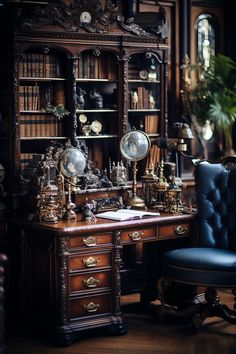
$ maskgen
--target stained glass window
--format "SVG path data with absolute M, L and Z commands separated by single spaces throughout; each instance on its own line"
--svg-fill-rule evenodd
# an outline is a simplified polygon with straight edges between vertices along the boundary
M 211 56 L 215 56 L 216 52 L 216 27 L 214 22 L 214 18 L 211 15 L 207 14 L 202 14 L 198 17 L 197 24 L 197 50 L 198 60 L 202 62 L 205 68 L 209 67 L 210 61 Z

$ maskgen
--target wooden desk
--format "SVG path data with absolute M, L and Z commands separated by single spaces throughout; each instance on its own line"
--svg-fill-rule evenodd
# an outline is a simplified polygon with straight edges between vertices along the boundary
M 194 215 L 169 215 L 165 214 L 159 217 L 154 217 L 146 219 L 121 222 L 99 219 L 95 222 L 65 221 L 50 225 L 45 223 L 17 221 L 15 223 L 19 232 L 17 237 L 20 245 L 20 270 L 19 281 L 21 288 L 21 296 L 22 314 L 30 326 L 33 320 L 49 333 L 51 333 L 58 344 L 69 345 L 75 339 L 80 331 L 103 326 L 107 326 L 117 334 L 125 333 L 128 329 L 121 311 L 121 286 L 123 254 L 125 247 L 140 244 L 158 245 L 159 241 L 168 240 L 169 246 L 177 239 L 189 239 L 194 219 Z M 149 257 L 150 273 L 156 274 L 151 257 Z

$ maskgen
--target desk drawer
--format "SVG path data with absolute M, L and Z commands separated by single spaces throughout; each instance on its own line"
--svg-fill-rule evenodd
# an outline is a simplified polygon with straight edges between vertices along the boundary
M 72 293 L 80 291 L 91 290 L 99 289 L 104 288 L 111 288 L 111 270 L 107 271 L 99 272 L 93 272 L 78 274 L 74 274 L 70 275 L 70 292 Z
M 71 237 L 69 241 L 69 245 L 70 249 L 83 248 L 92 248 L 98 246 L 105 245 L 109 244 L 112 245 L 112 233 L 108 233 L 106 234 L 95 234 L 87 235 L 83 236 L 83 235 L 76 237 Z
M 151 227 L 149 228 L 135 228 L 127 230 L 121 232 L 121 238 L 123 243 L 132 243 L 138 241 L 143 241 L 152 239 L 156 239 L 156 229 L 155 227 Z
M 70 310 L 71 318 L 79 317 L 84 316 L 92 316 L 105 313 L 111 313 L 112 309 L 111 296 L 111 294 L 104 294 L 102 295 L 86 297 L 82 297 L 78 298 L 70 299 Z
M 190 232 L 190 224 L 188 223 L 175 223 L 177 224 L 163 225 L 159 226 L 159 234 L 158 238 L 181 237 L 189 236 Z
M 87 269 L 98 269 L 104 267 L 111 267 L 111 252 L 107 253 L 109 252 L 104 253 L 100 252 L 102 253 L 93 253 L 77 255 L 69 256 L 69 261 L 68 259 L 69 265 L 69 270 L 72 271 Z

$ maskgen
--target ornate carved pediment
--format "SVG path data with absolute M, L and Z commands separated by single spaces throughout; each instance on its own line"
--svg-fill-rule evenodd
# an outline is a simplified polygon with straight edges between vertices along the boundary
M 151 36 L 153 34 L 145 29 L 132 18 L 125 18 L 119 11 L 119 7 L 114 4 L 118 3 L 111 0 L 55 0 L 51 2 L 39 4 L 39 3 L 30 6 L 31 10 L 25 8 L 30 5 L 17 3 L 16 6 L 19 6 L 18 13 L 18 22 L 22 30 L 37 30 L 38 27 L 42 29 L 42 25 L 49 26 L 56 25 L 69 32 L 83 32 L 85 31 L 91 33 L 107 33 L 119 27 L 124 32 L 129 32 L 138 36 Z M 165 17 L 162 12 L 160 19 L 159 30 L 155 34 L 163 38 L 160 24 L 161 25 L 165 23 Z

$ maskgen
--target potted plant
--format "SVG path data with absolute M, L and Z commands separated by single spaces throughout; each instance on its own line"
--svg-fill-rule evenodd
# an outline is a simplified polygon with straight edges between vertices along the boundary
M 188 62 L 185 66 L 185 96 L 186 99 L 184 103 L 187 104 L 188 109 L 191 120 L 197 122 L 200 139 L 206 135 L 206 140 L 210 136 L 209 132 L 211 128 L 213 134 L 217 136 L 218 141 L 222 141 L 221 148 L 221 154 L 223 155 L 222 151 L 229 153 L 232 148 L 232 130 L 234 123 L 236 120 L 236 63 L 229 57 L 220 54 L 211 58 L 209 67 L 203 68 L 201 64 L 192 65 Z M 191 85 L 193 81 L 195 85 Z

